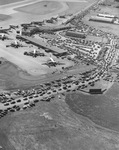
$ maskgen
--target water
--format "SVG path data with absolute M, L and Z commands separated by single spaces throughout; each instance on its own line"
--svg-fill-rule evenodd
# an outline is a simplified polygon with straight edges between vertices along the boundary
M 85 95 L 81 94 L 77 93 L 79 94 L 71 94 L 67 95 L 66 99 L 66 103 L 68 104 L 70 109 L 76 113 L 86 117 L 92 121 L 96 124 L 101 126 L 112 130 L 119 131 L 119 101 L 117 98 L 116 100 L 109 98 L 104 95 Z

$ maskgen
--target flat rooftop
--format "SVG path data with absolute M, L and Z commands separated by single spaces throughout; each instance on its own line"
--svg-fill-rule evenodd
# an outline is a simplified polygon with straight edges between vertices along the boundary
M 37 45 L 41 46 L 42 47 L 46 48 L 50 50 L 60 54 L 68 52 L 55 46 L 52 46 L 47 43 L 44 42 L 39 39 L 31 38 L 33 37 L 20 36 L 22 38 L 29 41 L 34 44 Z

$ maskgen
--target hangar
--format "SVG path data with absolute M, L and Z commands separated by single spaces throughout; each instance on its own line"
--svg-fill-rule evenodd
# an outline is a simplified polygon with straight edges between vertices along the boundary
M 78 38 L 86 38 L 86 34 L 77 32 L 69 31 L 66 32 L 66 36 L 68 36 Z
M 95 16 L 90 16 L 92 17 L 88 20 L 91 21 L 102 22 L 109 23 L 113 23 L 114 21 L 114 19 L 112 18 L 101 17 Z

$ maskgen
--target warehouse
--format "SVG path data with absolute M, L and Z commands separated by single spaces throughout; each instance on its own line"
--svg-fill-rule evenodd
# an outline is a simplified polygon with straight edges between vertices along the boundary
M 111 18 L 115 18 L 115 16 L 114 15 L 104 14 L 98 14 L 96 15 L 100 17 Z
M 83 33 L 76 32 L 68 31 L 67 31 L 65 35 L 68 36 L 78 38 L 86 38 L 86 35 Z
M 113 23 L 114 21 L 114 19 L 112 18 L 108 18 L 95 16 L 90 16 L 92 17 L 88 20 L 91 21 L 102 22 L 109 23 Z
M 101 89 L 89 89 L 89 93 L 92 94 L 102 94 L 103 93 Z

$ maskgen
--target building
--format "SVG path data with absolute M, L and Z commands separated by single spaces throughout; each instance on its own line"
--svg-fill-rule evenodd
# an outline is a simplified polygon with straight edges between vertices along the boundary
M 98 17 L 102 17 L 109 18 L 115 18 L 116 16 L 108 14 L 97 14 Z
M 86 38 L 86 34 L 77 32 L 69 31 L 67 31 L 65 35 L 68 36 L 78 38 Z
M 90 16 L 92 17 L 88 20 L 91 21 L 102 22 L 109 23 L 113 23 L 114 22 L 114 18 L 110 18 L 102 17 L 94 16 Z
M 71 26 L 67 25 L 62 25 L 58 26 L 51 26 L 53 27 L 49 26 L 45 26 L 35 27 L 36 26 L 32 27 L 34 26 L 30 27 L 32 26 L 25 28 L 23 28 L 22 31 L 22 35 L 30 35 L 28 36 L 41 32 L 45 33 L 54 32 L 58 32 L 56 31 L 64 30 L 72 28 Z
M 63 56 L 67 54 L 67 51 L 66 51 L 55 46 L 52 46 L 47 43 L 44 42 L 39 39 L 36 39 L 31 37 L 21 36 L 17 36 L 18 39 L 21 39 L 25 41 L 28 41 L 32 44 L 39 47 L 43 48 L 43 49 L 47 51 L 45 52 L 52 52 L 54 55 L 59 56 Z
M 92 94 L 102 94 L 103 93 L 101 89 L 89 89 L 89 93 Z

